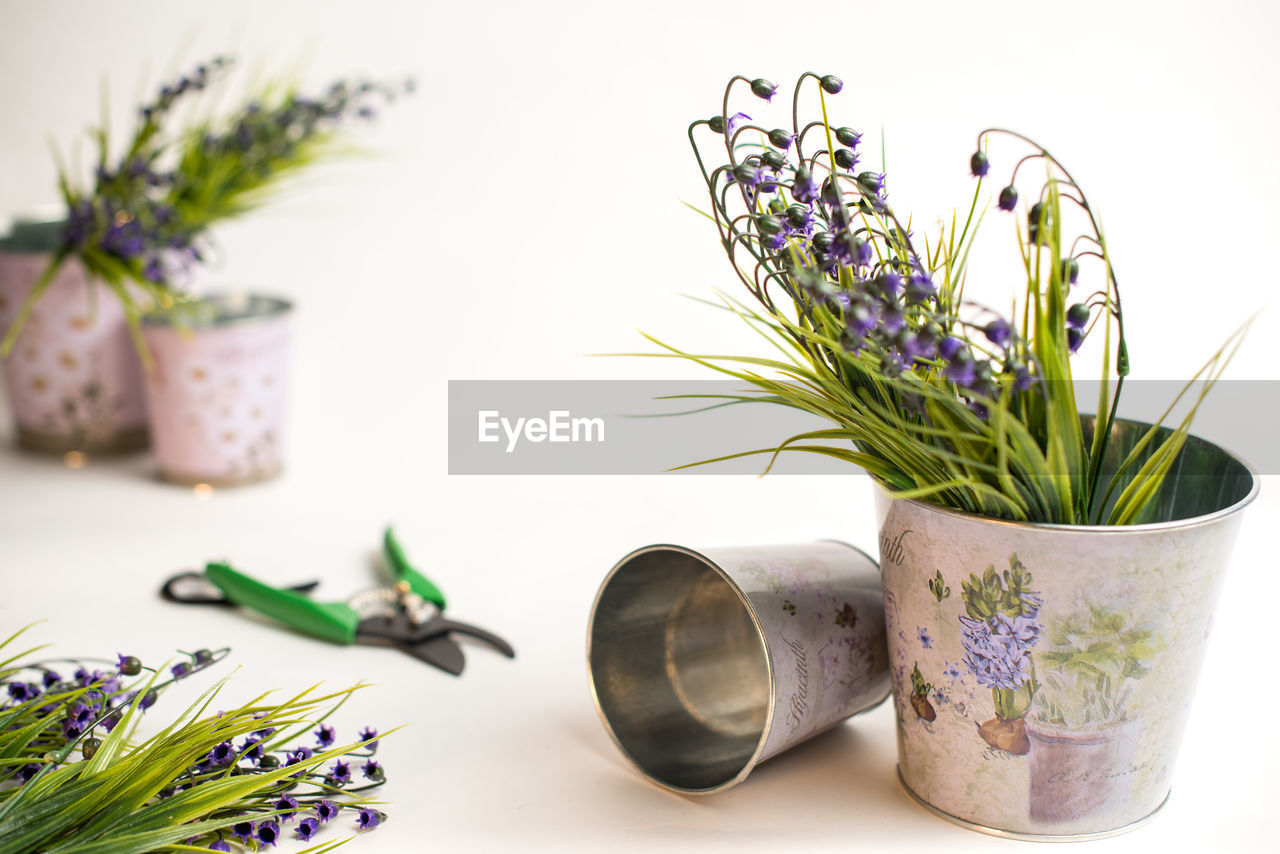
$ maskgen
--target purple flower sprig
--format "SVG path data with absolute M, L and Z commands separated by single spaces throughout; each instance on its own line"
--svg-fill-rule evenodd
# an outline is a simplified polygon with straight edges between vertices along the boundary
M 234 65 L 230 57 L 215 57 L 160 87 L 156 95 L 139 108 L 135 132 L 119 154 L 108 148 L 108 135 L 102 127 L 90 132 L 98 148 L 92 183 L 86 187 L 64 170 L 58 178 L 66 208 L 66 221 L 57 250 L 0 344 L 0 353 L 7 355 L 35 304 L 64 262 L 76 257 L 93 276 L 107 283 L 125 306 L 136 334 L 138 316 L 146 310 L 168 311 L 181 301 L 193 267 L 209 259 L 208 230 L 218 223 L 242 215 L 265 201 L 282 179 L 301 172 L 315 162 L 344 152 L 335 142 L 351 127 L 372 120 L 383 109 L 416 89 L 412 80 L 397 83 L 343 79 L 312 95 L 269 81 L 241 108 L 195 121 L 182 121 L 176 103 L 204 98 Z M 148 356 L 139 334 L 134 339 L 146 361 Z
M 180 796 L 197 796 L 208 810 L 194 819 L 213 831 L 190 837 L 189 824 L 175 824 L 156 845 L 180 843 L 229 852 L 237 844 L 260 850 L 274 848 L 283 837 L 310 838 L 341 812 L 349 813 L 357 830 L 377 828 L 386 818 L 367 798 L 387 779 L 383 764 L 372 758 L 369 739 L 340 743 L 336 728 L 323 722 L 355 689 L 320 697 L 305 691 L 278 705 L 245 706 L 204 716 L 183 717 L 138 747 L 123 751 L 124 730 L 156 704 L 174 682 L 191 678 L 228 654 L 226 650 L 199 650 L 159 668 L 147 667 L 138 657 L 120 653 L 113 661 L 48 660 L 8 667 L 0 677 L 0 713 L 9 724 L 0 734 L 0 750 L 16 761 L 5 774 L 6 799 L 0 805 L 0 820 L 23 813 L 42 797 L 80 797 L 66 787 L 82 777 L 76 773 L 53 773 L 88 761 L 119 775 L 121 785 L 95 795 L 94 809 L 119 810 L 118 833 L 127 833 L 146 820 L 132 800 L 141 793 L 147 806 Z M 41 842 L 51 847 L 76 847 L 78 827 L 41 827 Z M 320 751 L 296 744 L 297 734 L 280 729 L 310 719 Z M 132 762 L 143 750 L 143 763 Z M 209 787 L 215 780 L 228 785 Z

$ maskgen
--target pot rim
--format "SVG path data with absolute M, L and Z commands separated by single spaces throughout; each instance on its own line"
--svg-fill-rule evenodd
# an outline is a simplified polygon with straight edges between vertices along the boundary
M 614 744 L 628 761 L 649 781 L 666 790 L 684 795 L 699 796 L 719 793 L 740 784 L 763 760 L 762 755 L 773 727 L 776 709 L 776 683 L 769 642 L 760 618 L 749 598 L 739 584 L 712 558 L 694 549 L 669 543 L 655 543 L 635 549 L 617 562 L 608 573 L 597 591 L 589 614 L 586 653 L 589 687 L 597 713 Z M 592 657 L 595 624 L 599 607 L 607 588 L 617 574 L 628 564 L 640 556 L 657 552 L 675 552 L 695 559 L 711 570 L 730 587 L 748 613 L 757 637 L 764 660 L 770 689 L 764 723 L 752 754 L 734 777 L 707 788 L 686 788 L 660 779 L 640 763 L 625 746 L 601 704 Z
M 167 312 L 149 312 L 141 318 L 142 325 L 153 329 L 174 328 L 183 328 L 194 331 L 218 329 L 268 321 L 290 314 L 294 308 L 292 301 L 275 295 L 249 290 L 222 290 L 199 295 L 179 305 L 176 309 L 190 306 L 211 305 L 220 310 L 230 312 L 211 318 L 193 318 L 178 322 L 173 311 Z M 248 308 L 252 304 L 256 310 L 250 312 Z
M 1044 530 L 1062 533 L 1084 533 L 1114 535 L 1152 533 L 1194 528 L 1213 524 L 1224 518 L 1239 513 L 1256 498 L 1260 490 L 1260 475 L 1252 465 L 1235 454 L 1208 440 L 1189 434 L 1187 440 L 1215 450 L 1234 462 L 1250 477 L 1250 487 L 1247 493 L 1234 503 L 1207 514 L 1168 521 L 1130 525 L 1087 525 L 1013 520 L 977 514 L 916 499 L 897 498 L 878 478 L 872 477 L 880 494 L 891 501 L 904 502 L 941 515 L 955 517 L 979 523 L 1025 529 Z M 1151 423 L 1119 418 L 1115 421 L 1151 426 Z

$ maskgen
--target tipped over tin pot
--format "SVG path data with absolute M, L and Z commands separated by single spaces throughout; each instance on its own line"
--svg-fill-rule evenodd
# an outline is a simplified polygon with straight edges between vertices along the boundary
M 588 666 L 592 693 L 603 724 L 625 757 L 644 775 L 665 789 L 684 794 L 709 794 L 727 789 L 744 780 L 756 765 L 883 701 L 890 693 L 880 576 L 874 560 L 838 541 L 801 544 L 696 550 L 674 545 L 650 545 L 625 556 L 607 576 L 592 607 L 588 633 Z

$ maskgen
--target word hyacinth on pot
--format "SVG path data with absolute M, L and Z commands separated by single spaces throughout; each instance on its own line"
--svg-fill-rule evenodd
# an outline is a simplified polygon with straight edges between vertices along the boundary
M 1174 402 L 1187 410 L 1175 423 L 1141 424 L 1119 418 L 1119 401 L 1130 367 L 1119 285 L 1095 212 L 1072 175 L 1045 149 L 1013 131 L 984 130 L 968 166 L 978 183 L 966 210 L 932 236 L 916 237 L 888 199 L 886 175 L 863 166 L 862 133 L 830 122 L 828 98 L 844 89 L 839 77 L 805 74 L 797 81 L 787 122 L 778 126 L 736 109 L 736 92 L 770 102 L 778 87 L 764 79 L 732 78 L 717 116 L 693 122 L 689 132 L 721 243 L 752 301 L 722 297 L 722 306 L 771 340 L 781 357 L 702 355 L 663 344 L 667 355 L 696 361 L 744 382 L 744 392 L 725 398 L 732 405 L 762 402 L 797 408 L 833 422 L 831 427 L 787 438 L 773 448 L 738 451 L 720 459 L 796 449 L 858 464 L 876 480 L 886 611 L 903 781 L 927 806 L 978 830 L 1031 837 L 1076 837 L 1116 832 L 1151 814 L 1163 801 L 1214 602 L 1242 509 L 1257 492 L 1249 467 L 1189 433 L 1193 416 L 1241 341 L 1243 327 L 1214 354 Z M 993 140 L 1024 146 L 993 203 L 998 212 L 1018 212 L 1016 237 L 1027 286 L 1010 311 L 998 312 L 964 295 L 969 254 L 980 220 Z M 1074 355 L 1093 335 L 1100 339 L 1102 379 L 1094 413 L 1081 410 L 1071 372 Z M 1085 640 L 1125 652 L 1105 664 L 1077 654 Z M 1017 177 L 1029 165 L 1044 177 L 1025 203 Z M 805 96 L 817 102 L 820 118 L 801 121 Z

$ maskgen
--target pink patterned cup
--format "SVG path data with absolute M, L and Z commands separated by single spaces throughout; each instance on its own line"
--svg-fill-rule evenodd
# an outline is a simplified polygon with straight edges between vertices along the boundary
M 129 335 L 124 312 L 116 296 L 103 284 L 91 279 L 81 264 L 71 258 L 65 261 L 31 312 L 3 366 L 7 392 L 16 418 L 18 445 L 29 450 L 58 453 L 77 450 L 98 453 L 137 451 L 148 445 L 141 365 Z M 52 259 L 52 252 L 0 250 L 0 336 L 8 332 L 24 302 Z
M 170 314 L 144 317 L 143 334 L 155 364 L 146 377 L 147 407 L 160 476 L 166 480 L 185 485 L 202 484 L 219 487 L 256 483 L 277 476 L 282 469 L 292 305 L 284 300 L 267 296 L 229 293 L 201 297 Z

